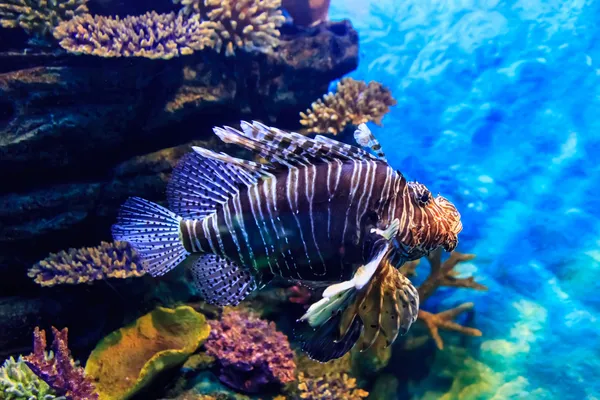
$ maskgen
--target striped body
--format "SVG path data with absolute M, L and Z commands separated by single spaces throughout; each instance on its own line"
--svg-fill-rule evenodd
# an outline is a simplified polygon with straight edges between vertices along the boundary
M 374 227 L 384 227 L 397 215 L 396 210 L 404 210 L 404 200 L 407 189 L 406 180 L 385 162 L 373 160 L 335 160 L 287 169 L 280 169 L 270 177 L 259 180 L 257 184 L 241 187 L 238 194 L 232 197 L 213 214 L 201 220 L 182 220 L 181 230 L 184 247 L 191 252 L 208 252 L 223 256 L 239 265 L 261 270 L 268 267 L 273 274 L 287 278 L 303 280 L 332 280 L 345 279 L 352 274 L 357 266 L 365 263 L 368 259 L 368 230 Z M 405 231 L 410 232 L 406 215 L 401 221 L 406 225 Z

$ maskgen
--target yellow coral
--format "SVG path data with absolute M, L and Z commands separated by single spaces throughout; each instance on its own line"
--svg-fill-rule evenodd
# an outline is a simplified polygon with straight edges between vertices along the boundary
M 86 374 L 92 378 L 101 400 L 125 400 L 146 386 L 157 374 L 166 369 L 182 363 L 203 343 L 210 333 L 210 328 L 202 314 L 198 313 L 188 306 L 182 306 L 175 309 L 171 309 L 159 307 L 152 312 L 141 317 L 134 323 L 110 334 L 101 341 L 90 355 L 86 367 Z
M 396 104 L 396 100 L 391 96 L 391 92 L 380 83 L 372 81 L 368 83 L 350 78 L 344 78 L 340 82 L 335 93 L 330 93 L 313 103 L 310 110 L 300 113 L 301 118 L 300 123 L 306 127 L 307 133 L 326 134 L 338 134 L 349 124 L 357 125 L 371 121 L 381 126 L 382 117 L 389 111 L 389 107 Z
M 101 246 L 88 248 L 74 249 L 74 248 L 54 254 L 35 264 L 28 272 L 29 277 L 34 278 L 35 282 L 43 286 L 53 286 L 57 284 L 73 284 L 90 283 L 96 280 L 101 280 L 109 278 L 118 278 L 123 279 L 131 277 L 139 277 L 145 274 L 141 261 L 127 242 L 101 242 Z
M 86 4 L 88 0 L 0 0 L 0 26 L 7 28 L 12 28 L 21 27 L 28 33 L 44 37 L 51 32 L 60 22 L 69 20 L 78 15 L 86 14 L 88 11 Z
M 183 7 L 181 13 L 185 15 L 199 15 L 203 21 L 202 25 L 216 32 L 218 36 L 215 47 L 219 51 L 224 50 L 227 57 L 235 54 L 235 49 L 256 50 L 267 52 L 278 46 L 280 33 L 278 28 L 284 23 L 285 19 L 281 10 L 281 0 L 202 0 L 174 0 L 175 3 L 181 3 Z

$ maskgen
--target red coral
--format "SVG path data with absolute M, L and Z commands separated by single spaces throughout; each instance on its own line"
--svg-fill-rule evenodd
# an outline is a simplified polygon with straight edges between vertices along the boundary
M 23 359 L 29 367 L 36 375 L 47 383 L 54 391 L 70 400 L 97 400 L 98 396 L 95 392 L 94 387 L 90 380 L 86 378 L 83 368 L 76 366 L 71 357 L 70 351 L 68 348 L 68 329 L 64 328 L 61 332 L 52 326 L 54 338 L 52 345 L 53 357 L 47 357 L 45 352 L 47 344 L 45 331 L 36 327 L 34 333 L 34 348 L 33 353 Z
M 224 383 L 238 390 L 252 393 L 260 391 L 269 385 L 289 383 L 294 380 L 295 363 L 293 354 L 287 336 L 276 330 L 275 323 L 262 320 L 249 313 L 240 311 L 229 311 L 223 315 L 220 321 L 210 321 L 211 333 L 205 345 L 207 354 L 216 358 L 219 371 L 219 379 Z

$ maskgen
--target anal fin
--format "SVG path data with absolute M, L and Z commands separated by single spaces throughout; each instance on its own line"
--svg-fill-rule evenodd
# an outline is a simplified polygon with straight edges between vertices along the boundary
M 242 301 L 253 291 L 257 288 L 257 283 L 255 278 L 250 270 L 241 267 L 229 260 L 212 254 L 205 254 L 198 258 L 191 269 L 193 279 L 193 283 L 207 303 L 222 306 L 228 305 L 233 306 L 237 305 Z

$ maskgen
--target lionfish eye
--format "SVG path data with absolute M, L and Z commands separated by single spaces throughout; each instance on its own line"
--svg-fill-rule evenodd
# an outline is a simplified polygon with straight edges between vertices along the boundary
M 419 200 L 421 203 L 426 204 L 430 201 L 431 197 L 431 196 L 429 192 L 425 192 L 427 193 L 423 193 L 420 197 Z

